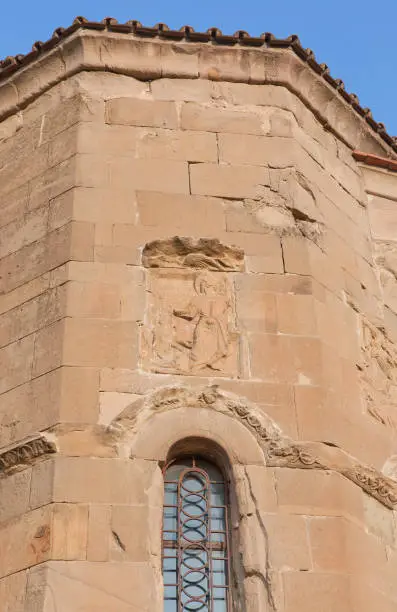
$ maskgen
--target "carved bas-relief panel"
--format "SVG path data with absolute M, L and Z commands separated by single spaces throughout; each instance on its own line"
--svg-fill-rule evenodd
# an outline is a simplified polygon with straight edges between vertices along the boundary
M 367 409 L 370 415 L 385 426 L 397 430 L 397 353 L 394 346 L 383 331 L 363 320 L 362 329 L 362 358 L 358 366 Z
M 143 255 L 144 264 L 152 269 L 147 272 L 147 302 L 145 324 L 142 333 L 142 365 L 147 369 L 154 372 L 196 375 L 239 376 L 239 334 L 237 326 L 233 284 L 227 271 L 241 270 L 243 258 L 241 250 L 223 246 L 217 240 L 198 240 L 174 238 L 168 241 L 157 241 L 146 246 Z

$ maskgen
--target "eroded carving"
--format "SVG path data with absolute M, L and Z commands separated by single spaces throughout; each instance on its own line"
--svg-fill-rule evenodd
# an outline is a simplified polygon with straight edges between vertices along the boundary
M 28 464 L 34 461 L 35 459 L 47 454 L 56 452 L 56 448 L 54 444 L 46 438 L 41 436 L 29 440 L 17 446 L 7 449 L 0 454 L 0 476 L 22 465 Z
M 394 508 L 397 504 L 397 483 L 393 480 L 368 467 L 356 464 L 350 469 L 343 471 L 343 475 L 360 486 L 365 491 L 375 498 L 387 507 Z
M 388 427 L 397 429 L 397 353 L 395 348 L 383 331 L 366 321 L 362 321 L 362 360 L 358 365 L 368 413 L 379 422 Z
M 220 374 L 237 375 L 238 345 L 239 335 L 236 326 L 236 318 L 232 285 L 225 273 L 214 273 L 207 270 L 197 271 L 178 271 L 160 270 L 152 272 L 148 279 L 149 284 L 147 318 L 143 335 L 142 350 L 144 365 L 152 371 L 167 373 L 193 374 L 206 371 Z
M 322 442 L 296 442 L 283 435 L 275 423 L 266 415 L 249 402 L 232 394 L 221 391 L 216 384 L 208 387 L 194 389 L 181 386 L 166 387 L 155 391 L 147 397 L 139 400 L 124 410 L 109 426 L 109 434 L 115 439 L 121 439 L 126 436 L 135 435 L 138 428 L 156 412 L 164 412 L 179 408 L 208 408 L 236 418 L 253 434 L 263 452 L 265 464 L 269 466 L 302 469 L 330 470 L 338 473 L 353 482 L 388 508 L 394 509 L 397 505 L 397 482 L 372 468 L 359 463 L 356 459 L 341 449 Z
M 305 448 L 303 444 L 299 445 L 283 440 L 279 441 L 272 441 L 269 445 L 267 451 L 267 465 L 274 467 L 295 467 L 305 469 L 326 469 L 326 465 L 322 462 L 314 455 Z
M 255 223 L 269 228 L 280 235 L 302 235 L 316 243 L 320 243 L 323 232 L 323 219 L 316 201 L 315 190 L 305 176 L 294 168 L 266 168 L 262 182 L 258 186 L 254 197 L 245 199 L 240 203 L 235 202 L 229 205 L 234 210 L 240 210 L 253 217 Z
M 243 270 L 244 262 L 244 253 L 239 247 L 223 245 L 218 239 L 195 239 L 188 237 L 180 237 L 176 236 L 169 239 L 152 241 L 144 247 L 142 255 L 142 263 L 147 268 L 181 268 L 206 269 L 214 271 L 239 271 Z

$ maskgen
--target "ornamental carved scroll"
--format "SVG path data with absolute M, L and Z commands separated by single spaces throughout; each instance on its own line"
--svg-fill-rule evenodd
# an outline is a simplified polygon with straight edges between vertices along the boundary
M 324 442 L 296 441 L 285 436 L 271 418 L 247 400 L 221 390 L 217 385 L 191 388 L 183 386 L 164 387 L 135 402 L 125 409 L 109 426 L 108 432 L 114 440 L 137 434 L 138 415 L 140 430 L 145 420 L 149 420 L 155 414 L 177 409 L 188 409 L 207 408 L 228 415 L 237 419 L 251 432 L 262 450 L 265 464 L 270 467 L 312 470 L 325 470 L 334 472 L 354 483 L 385 506 L 391 509 L 397 508 L 397 481 L 384 475 L 373 468 L 362 464 L 355 458 L 342 449 Z
M 7 449 L 0 453 L 0 476 L 4 475 L 23 466 L 31 463 L 42 456 L 56 452 L 56 449 L 54 444 L 46 438 L 42 436 L 38 436 L 27 440 L 14 447 Z
M 198 240 L 176 238 L 169 240 L 152 242 L 144 248 L 143 263 L 150 268 L 147 275 L 147 293 L 148 297 L 145 323 L 142 335 L 141 350 L 143 366 L 148 370 L 164 373 L 238 376 L 239 331 L 237 327 L 233 284 L 226 273 L 241 269 L 243 258 L 241 250 L 225 246 L 216 240 Z

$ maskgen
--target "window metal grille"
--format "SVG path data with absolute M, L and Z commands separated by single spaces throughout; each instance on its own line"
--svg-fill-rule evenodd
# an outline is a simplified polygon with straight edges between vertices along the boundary
M 189 457 L 169 463 L 164 470 L 164 487 L 165 493 L 163 517 L 163 549 L 164 612 L 231 612 L 230 593 L 230 560 L 227 488 L 225 480 L 220 470 L 210 462 L 194 457 Z

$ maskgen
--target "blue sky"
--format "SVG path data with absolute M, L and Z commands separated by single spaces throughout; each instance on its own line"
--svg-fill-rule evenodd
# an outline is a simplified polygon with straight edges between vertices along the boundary
M 122 21 L 137 19 L 148 26 L 161 21 L 175 28 L 188 24 L 199 30 L 205 30 L 211 26 L 217 26 L 225 33 L 233 33 L 238 29 L 244 29 L 254 36 L 266 31 L 283 37 L 293 33 L 298 34 L 303 45 L 313 49 L 319 61 L 327 63 L 333 76 L 343 79 L 349 92 L 357 93 L 362 105 L 370 107 L 376 120 L 384 122 L 388 131 L 397 136 L 397 0 L 379 0 L 375 3 L 368 0 L 281 0 L 269 2 L 254 0 L 228 0 L 138 0 L 131 2 L 123 0 L 21 0 L 12 2 L 4 0 L 1 12 L 3 26 L 0 41 L 0 58 L 28 51 L 34 41 L 48 39 L 56 27 L 69 25 L 77 14 L 98 21 L 107 15 Z

